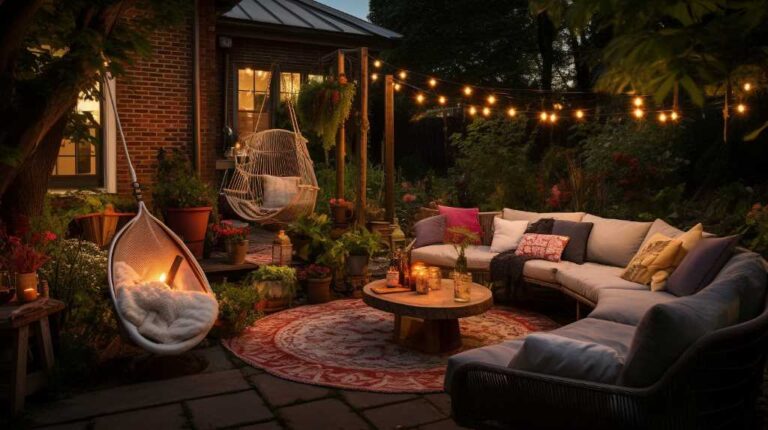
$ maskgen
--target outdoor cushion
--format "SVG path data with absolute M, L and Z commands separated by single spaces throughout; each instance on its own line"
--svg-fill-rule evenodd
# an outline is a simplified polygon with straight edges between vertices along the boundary
M 757 317 L 762 310 L 764 306 L 768 281 L 765 262 L 759 254 L 749 251 L 737 253 L 728 261 L 710 285 L 705 287 L 702 292 L 712 289 L 729 288 L 736 288 L 739 298 L 739 321 L 745 321 Z
M 439 213 L 446 217 L 446 224 L 445 241 L 450 242 L 454 241 L 456 235 L 447 230 L 456 227 L 462 227 L 472 232 L 477 234 L 480 239 L 482 236 L 482 229 L 479 220 L 479 208 L 463 208 L 444 206 L 438 206 Z M 479 245 L 480 240 L 476 241 Z
M 498 253 L 511 250 L 516 249 L 529 223 L 528 221 L 515 221 L 505 220 L 497 216 L 494 220 L 494 228 L 493 239 L 491 244 L 490 251 Z
M 658 381 L 666 371 L 683 353 L 691 345 L 705 334 L 731 325 L 739 321 L 739 294 L 736 285 L 746 280 L 746 275 L 739 274 L 736 278 L 722 279 L 724 287 L 716 288 L 708 287 L 697 294 L 658 304 L 650 308 L 639 324 L 619 381 L 621 385 L 636 387 L 646 387 Z
M 641 290 L 648 291 L 648 287 L 644 285 L 628 281 L 621 278 L 622 268 L 587 262 L 582 265 L 575 264 L 564 266 L 558 269 L 556 276 L 557 281 L 565 288 L 593 302 L 597 302 L 599 290 L 608 288 Z
M 682 246 L 682 241 L 677 239 L 673 239 L 658 232 L 644 244 L 630 262 L 622 274 L 622 279 L 647 285 L 651 284 L 651 280 L 656 273 L 662 271 L 669 274 L 674 269 L 675 263 Z
M 281 177 L 269 175 L 259 175 L 263 190 L 262 203 L 261 207 L 276 209 L 282 208 L 290 204 L 298 192 L 301 178 L 297 177 Z
M 672 266 L 668 268 L 659 270 L 652 275 L 651 286 L 651 291 L 658 291 L 666 289 L 666 283 L 669 277 L 682 261 L 687 254 L 702 240 L 703 226 L 700 222 L 686 232 L 679 235 L 674 239 L 681 241 L 681 245 L 677 252 Z
M 570 239 L 562 255 L 562 259 L 580 264 L 585 263 L 586 255 L 587 242 L 591 231 L 593 227 L 593 223 L 583 222 L 576 222 L 564 220 L 555 220 L 553 227 L 552 234 L 570 237 Z
M 661 219 L 657 218 L 652 223 L 644 239 L 643 246 L 651 237 L 657 233 L 660 233 L 666 236 L 671 238 L 675 238 L 680 235 L 681 235 L 685 232 L 669 224 L 665 221 Z
M 625 267 L 630 261 L 640 247 L 652 223 L 648 222 L 640 222 L 603 218 L 589 214 L 583 217 L 583 222 L 590 222 L 594 223 L 587 245 L 587 260 L 598 263 L 608 264 L 614 266 Z
M 619 375 L 623 365 L 623 359 L 616 350 L 601 344 L 577 340 L 549 333 L 534 333 L 526 337 L 520 350 L 510 361 L 509 366 L 515 369 L 563 377 L 605 383 L 614 383 Z
M 521 240 L 516 250 L 515 255 L 519 256 L 532 257 L 556 262 L 560 261 L 563 252 L 569 240 L 567 236 L 562 236 L 543 234 L 536 234 L 526 233 Z
M 502 218 L 509 220 L 525 220 L 530 222 L 534 222 L 544 218 L 551 218 L 561 220 L 566 220 L 576 222 L 580 222 L 586 213 L 582 212 L 555 212 L 543 213 L 523 211 L 508 208 L 504 208 L 502 214 Z
M 451 268 L 454 267 L 458 255 L 452 244 L 435 244 L 412 250 L 411 257 L 411 261 L 421 261 L 429 265 L 434 265 Z M 467 260 L 469 270 L 488 270 L 491 259 L 498 253 L 492 253 L 489 246 L 472 245 L 467 247 L 465 251 L 465 255 Z
M 481 363 L 506 367 L 520 349 L 523 343 L 523 339 L 516 339 L 514 340 L 506 341 L 499 344 L 478 348 L 471 349 L 454 355 L 449 358 L 445 374 L 444 381 L 446 391 L 449 391 L 454 372 L 460 365 L 468 363 Z
M 659 303 L 665 303 L 678 298 L 675 296 L 663 291 L 653 292 L 641 290 L 613 289 L 609 288 L 600 290 L 598 296 L 599 299 L 595 308 L 589 315 L 590 318 L 601 319 L 636 326 L 638 325 L 645 314 L 650 308 Z
M 677 268 L 668 278 L 666 287 L 669 292 L 678 296 L 687 296 L 695 293 L 703 288 L 711 282 L 730 258 L 739 239 L 738 235 L 721 238 L 710 238 L 702 239 L 685 257 Z
M 540 260 L 536 259 L 534 260 L 529 260 L 524 263 L 523 272 L 524 277 L 553 284 L 557 284 L 556 274 L 559 268 L 572 263 L 562 261 L 560 262 L 554 262 L 546 260 Z
M 581 341 L 600 344 L 616 350 L 619 356 L 626 357 L 630 347 L 636 328 L 630 325 L 588 317 L 551 331 L 550 333 Z
M 417 222 L 413 226 L 415 234 L 415 240 L 413 248 L 418 248 L 429 245 L 443 243 L 445 234 L 446 218 L 442 215 L 438 215 L 436 216 L 428 217 Z

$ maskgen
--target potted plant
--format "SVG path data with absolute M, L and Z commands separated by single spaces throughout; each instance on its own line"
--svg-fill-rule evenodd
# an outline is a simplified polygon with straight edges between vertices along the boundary
M 58 237 L 53 233 L 47 231 L 42 233 L 32 233 L 27 241 L 18 236 L 8 235 L 4 232 L 0 233 L 0 256 L 3 260 L 1 264 L 15 274 L 17 297 L 23 301 L 30 301 L 36 299 L 38 294 L 38 276 L 37 271 L 50 259 L 46 251 L 50 243 Z
M 160 208 L 168 227 L 182 239 L 196 258 L 202 258 L 208 222 L 215 203 L 214 195 L 210 187 L 195 174 L 187 157 L 183 152 L 176 149 L 168 151 L 160 149 L 158 157 L 158 165 L 155 181 L 155 185 L 152 194 L 156 207 Z
M 314 213 L 309 215 L 304 215 L 288 225 L 286 229 L 291 239 L 297 257 L 305 261 L 316 261 L 325 251 L 328 241 L 330 241 L 331 227 L 330 221 L 327 215 Z
M 305 281 L 306 285 L 308 302 L 312 304 L 325 303 L 330 300 L 330 287 L 332 280 L 332 268 L 319 264 L 311 264 L 299 272 L 299 279 Z
M 380 248 L 380 236 L 363 228 L 357 228 L 344 233 L 339 240 L 339 241 L 344 250 L 346 258 L 346 268 L 348 276 L 362 276 L 366 273 L 370 257 Z
M 353 205 L 352 202 L 348 201 L 343 198 L 332 198 L 329 200 L 329 204 L 334 223 L 338 226 L 345 226 L 351 221 L 354 215 Z
M 224 241 L 226 250 L 228 254 L 228 260 L 230 264 L 235 265 L 243 264 L 248 250 L 249 242 L 248 238 L 250 233 L 250 226 L 246 225 L 242 227 L 238 227 L 225 221 L 221 223 L 213 225 L 213 230 L 218 237 Z
M 339 128 L 349 116 L 352 106 L 356 90 L 354 83 L 349 83 L 343 74 L 338 80 L 330 78 L 320 82 L 316 81 L 309 81 L 300 88 L 297 104 L 297 111 L 300 121 L 307 129 L 312 131 L 321 138 L 326 152 L 336 145 L 336 135 Z
M 216 283 L 211 285 L 219 304 L 219 317 L 214 327 L 214 335 L 226 338 L 235 336 L 239 334 L 256 320 L 258 316 L 258 312 L 255 305 L 259 302 L 260 298 L 259 293 L 257 289 L 229 282 L 225 279 L 222 283 Z
M 289 306 L 296 292 L 296 284 L 297 278 L 295 269 L 285 266 L 265 265 L 250 273 L 246 278 L 245 283 L 258 291 L 260 299 L 257 305 L 257 310 L 262 310 L 266 313 L 270 313 L 285 309 Z

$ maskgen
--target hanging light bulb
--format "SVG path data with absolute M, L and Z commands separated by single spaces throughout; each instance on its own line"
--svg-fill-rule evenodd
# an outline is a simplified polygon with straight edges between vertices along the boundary
M 507 114 L 509 117 L 513 117 L 516 116 L 516 112 L 515 108 L 511 107 L 507 110 Z
M 551 113 L 549 117 L 549 121 L 552 123 L 554 123 L 556 122 L 558 118 L 556 114 L 554 112 L 552 113 Z
M 469 109 L 469 115 L 473 116 L 476 115 L 477 111 L 477 110 L 475 106 L 471 106 Z
M 539 117 L 541 121 L 545 121 L 548 119 L 549 115 L 544 111 L 542 111 L 539 116 Z
M 426 97 L 422 94 L 418 94 L 416 97 L 416 99 L 417 103 L 422 104 L 424 102 L 425 98 Z
M 491 109 L 488 107 L 484 107 L 482 110 L 483 115 L 487 117 L 488 115 L 489 117 L 491 113 Z
M 496 103 L 496 97 L 493 95 L 489 95 L 487 98 L 487 100 L 488 104 L 492 105 Z
M 377 59 L 377 60 L 374 61 L 373 64 L 375 68 L 380 68 L 382 65 L 381 61 Z
M 430 78 L 428 82 L 429 86 L 433 88 L 436 87 L 437 83 L 437 80 L 434 78 Z
M 553 106 L 554 109 L 557 110 L 561 110 L 563 109 L 563 105 L 559 103 L 555 103 Z
M 637 119 L 641 119 L 643 118 L 645 113 L 644 112 L 642 109 L 638 107 L 639 108 L 634 109 L 633 114 Z
M 638 108 L 639 108 L 642 106 L 643 106 L 644 101 L 642 97 L 635 97 L 633 101 L 634 106 Z
M 673 121 L 677 121 L 679 118 L 679 114 L 678 112 L 673 110 L 670 114 L 670 119 Z
M 579 109 L 575 111 L 575 117 L 578 119 L 583 119 L 585 115 L 583 110 Z
M 394 86 L 395 91 L 400 91 L 401 87 L 401 84 L 399 83 L 395 83 Z
M 441 105 L 445 105 L 446 103 L 446 98 L 443 96 L 439 96 L 438 99 L 438 103 Z
M 401 70 L 398 74 L 398 76 L 401 80 L 405 80 L 407 77 L 407 72 L 405 70 Z
M 745 113 L 747 109 L 746 105 L 742 103 L 739 103 L 736 108 L 737 112 L 741 114 Z
M 469 96 L 471 95 L 473 91 L 471 87 L 469 86 L 465 86 L 463 89 L 463 93 L 467 96 Z
M 751 83 L 745 83 L 743 86 L 744 91 L 747 92 L 751 91 L 752 87 Z
M 378 79 L 378 74 L 376 73 L 372 73 L 371 76 L 371 80 L 373 81 L 377 81 Z
M 659 122 L 664 123 L 667 121 L 667 117 L 666 113 L 662 112 L 658 115 L 658 118 Z

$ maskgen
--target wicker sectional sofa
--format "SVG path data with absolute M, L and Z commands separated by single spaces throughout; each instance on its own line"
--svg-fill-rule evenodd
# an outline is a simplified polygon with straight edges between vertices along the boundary
M 533 339 L 555 339 L 555 343 L 541 345 L 525 339 L 510 340 L 497 345 L 465 351 L 450 357 L 445 380 L 446 391 L 451 395 L 454 415 L 459 423 L 473 427 L 493 423 L 502 427 L 530 428 L 747 428 L 755 425 L 755 401 L 760 389 L 768 348 L 767 265 L 759 255 L 742 249 L 735 253 L 711 283 L 693 295 L 679 297 L 621 279 L 622 266 L 655 231 L 674 237 L 682 232 L 659 220 L 650 224 L 606 219 L 580 213 L 546 214 L 509 210 L 482 214 L 484 231 L 495 216 L 533 221 L 544 217 L 593 222 L 585 263 L 527 261 L 523 276 L 530 282 L 559 289 L 581 302 L 597 306 L 587 317 L 546 334 L 529 335 Z M 411 258 L 442 266 L 450 255 L 440 244 L 411 250 Z M 492 257 L 485 244 L 467 252 L 470 269 L 484 270 Z M 563 368 L 574 365 L 594 374 L 596 368 L 611 368 L 615 375 L 607 378 L 562 376 Z M 541 372 L 520 366 L 522 354 L 542 363 L 556 362 L 553 372 Z

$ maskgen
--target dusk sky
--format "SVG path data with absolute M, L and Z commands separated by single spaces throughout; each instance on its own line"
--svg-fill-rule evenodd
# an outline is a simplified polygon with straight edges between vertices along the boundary
M 318 0 L 319 2 L 330 6 L 355 16 L 366 19 L 369 11 L 369 5 L 368 0 Z

